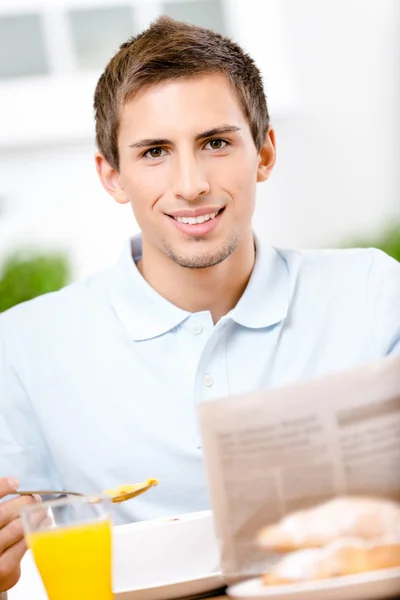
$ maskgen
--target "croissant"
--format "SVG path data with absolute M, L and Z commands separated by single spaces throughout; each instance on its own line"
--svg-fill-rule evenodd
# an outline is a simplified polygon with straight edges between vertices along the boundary
M 313 508 L 289 514 L 276 524 L 263 528 L 258 535 L 257 540 L 258 545 L 263 548 L 278 551 L 292 551 L 300 549 L 322 547 L 338 538 L 353 537 L 369 540 L 380 538 L 387 535 L 400 535 L 400 505 L 393 501 L 375 498 L 361 497 L 338 497 Z
M 329 578 L 400 566 L 400 536 L 388 536 L 372 541 L 366 541 L 355 538 L 343 538 L 335 541 L 322 548 L 300 550 L 290 553 L 282 559 L 267 573 L 263 577 L 263 585 L 274 585 Z

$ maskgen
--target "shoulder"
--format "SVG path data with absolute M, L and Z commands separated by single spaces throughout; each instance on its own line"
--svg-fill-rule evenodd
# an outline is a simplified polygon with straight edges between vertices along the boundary
M 400 288 L 400 263 L 380 250 L 372 248 L 366 249 L 312 250 L 301 251 L 285 250 L 277 250 L 286 264 L 293 299 L 323 306 L 324 302 L 332 309 L 341 310 L 354 315 L 354 311 L 369 312 L 375 301 L 379 297 L 386 298 L 392 303 L 399 302 Z
M 58 291 L 45 294 L 33 299 L 19 304 L 11 308 L 0 315 L 0 322 L 3 329 L 18 327 L 35 323 L 46 322 L 50 320 L 58 318 L 73 310 L 74 305 L 81 301 L 85 295 L 84 290 L 84 286 L 80 283 L 75 283 Z
M 368 269 L 373 259 L 375 254 L 382 254 L 387 257 L 383 252 L 373 248 L 329 249 L 303 250 L 296 250 L 275 248 L 276 250 L 285 260 L 289 266 L 294 263 L 299 263 L 302 269 L 319 269 L 322 271 L 340 269 L 343 273 L 361 266 Z
M 356 285 L 363 285 L 363 292 L 373 278 L 380 277 L 390 277 L 400 278 L 400 263 L 380 250 L 373 248 L 310 250 L 289 250 L 276 248 L 276 250 L 286 262 L 289 274 L 306 282 L 319 285 L 323 282 L 334 284 L 340 283 L 344 285 L 348 284 L 353 290 Z
M 50 333 L 63 332 L 66 328 L 74 325 L 79 327 L 81 323 L 86 321 L 106 299 L 106 286 L 101 285 L 105 277 L 105 273 L 101 272 L 81 282 L 76 282 L 69 285 L 56 292 L 47 293 L 31 300 L 19 304 L 0 314 L 0 337 L 19 337 L 32 334 L 36 336 Z
M 380 250 L 370 248 L 366 249 L 324 250 L 308 251 L 277 250 L 285 260 L 293 290 L 292 299 L 293 305 L 313 310 L 314 315 L 321 311 L 328 316 L 332 323 L 345 325 L 353 331 L 358 331 L 361 337 L 363 331 L 370 331 L 375 346 L 381 355 L 393 352 L 400 352 L 400 263 Z

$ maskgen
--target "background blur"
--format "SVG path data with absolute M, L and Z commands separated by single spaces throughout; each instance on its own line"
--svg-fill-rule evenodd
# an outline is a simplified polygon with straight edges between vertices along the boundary
M 127 236 L 139 231 L 129 207 L 116 205 L 99 184 L 94 165 L 94 131 L 92 100 L 95 84 L 106 63 L 122 42 L 144 28 L 161 13 L 218 30 L 239 42 L 255 58 L 263 73 L 272 121 L 277 136 L 278 158 L 272 180 L 259 187 L 255 224 L 256 232 L 280 247 L 333 247 L 341 245 L 377 245 L 400 253 L 400 151 L 400 0 L 0 0 L 0 278 L 0 311 L 6 307 L 1 298 L 15 294 L 15 286 L 47 291 L 67 281 L 81 278 L 115 261 Z M 15 251 L 23 252 L 22 257 L 11 257 Z

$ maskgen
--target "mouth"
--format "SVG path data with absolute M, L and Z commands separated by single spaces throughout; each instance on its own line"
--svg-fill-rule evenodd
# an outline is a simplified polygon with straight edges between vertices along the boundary
M 225 207 L 223 207 L 217 211 L 197 216 L 178 216 L 168 215 L 173 219 L 180 223 L 192 225 L 200 224 L 216 218 L 220 214 L 221 214 Z
M 196 216 L 182 216 L 166 215 L 169 217 L 173 224 L 179 231 L 187 236 L 200 237 L 204 236 L 210 233 L 218 226 L 225 208 L 224 207 L 214 212 L 207 213 Z

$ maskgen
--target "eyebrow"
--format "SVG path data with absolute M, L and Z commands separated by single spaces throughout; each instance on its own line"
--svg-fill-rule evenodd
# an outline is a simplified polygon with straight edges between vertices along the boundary
M 233 133 L 239 131 L 241 127 L 225 125 L 225 126 L 217 127 L 203 132 L 195 136 L 195 140 L 197 141 L 217 135 L 223 135 L 227 133 Z M 156 146 L 171 145 L 172 141 L 165 138 L 145 138 L 131 144 L 129 144 L 129 148 L 140 148 L 152 146 Z

